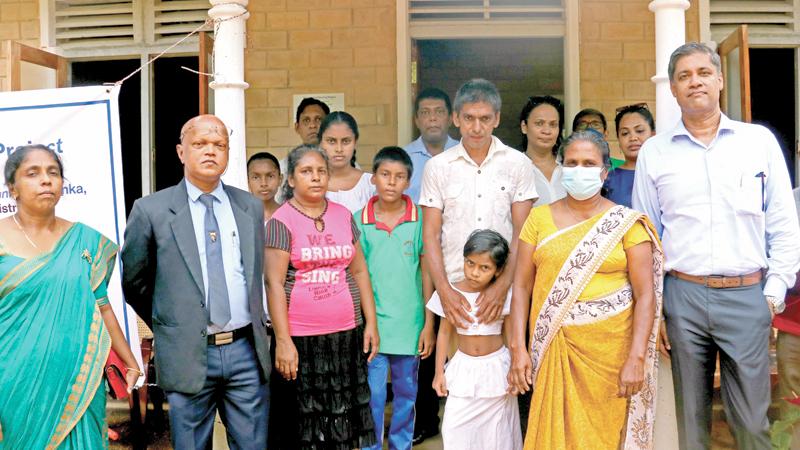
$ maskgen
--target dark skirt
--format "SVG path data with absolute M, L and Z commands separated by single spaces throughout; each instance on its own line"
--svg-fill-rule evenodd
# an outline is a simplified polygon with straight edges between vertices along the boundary
M 352 330 L 317 336 L 293 337 L 299 358 L 299 368 L 296 381 L 285 384 L 291 385 L 291 415 L 295 417 L 292 433 L 294 437 L 293 449 L 335 449 L 348 450 L 370 446 L 376 443 L 374 424 L 369 404 L 370 396 L 367 374 L 367 356 L 362 352 L 363 338 L 363 327 L 358 327 Z M 286 432 L 283 430 L 270 430 L 270 434 Z M 282 413 L 273 409 L 273 415 Z

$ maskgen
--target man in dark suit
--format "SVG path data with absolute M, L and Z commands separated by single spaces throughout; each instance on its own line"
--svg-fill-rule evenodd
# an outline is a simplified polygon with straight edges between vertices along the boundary
M 220 179 L 228 164 L 228 133 L 224 124 L 213 115 L 194 117 L 183 126 L 177 151 L 184 166 L 184 180 L 174 186 L 137 200 L 129 216 L 122 253 L 122 282 L 126 300 L 154 331 L 157 384 L 167 392 L 173 446 L 177 449 L 209 449 L 217 408 L 226 427 L 229 446 L 233 449 L 265 449 L 267 444 L 270 362 L 265 313 L 262 304 L 263 278 L 263 205 L 247 192 L 223 184 Z

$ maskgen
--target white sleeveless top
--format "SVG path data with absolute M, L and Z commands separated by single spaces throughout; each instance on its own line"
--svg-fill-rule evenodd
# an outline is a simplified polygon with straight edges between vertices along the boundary
M 353 213 L 363 208 L 371 197 L 376 194 L 375 187 L 371 182 L 371 178 L 372 174 L 364 172 L 355 186 L 351 190 L 331 191 L 327 191 L 326 198 L 331 201 L 338 203 L 344 206 Z
M 457 328 L 457 333 L 461 335 L 478 335 L 485 336 L 502 334 L 503 318 L 510 314 L 510 308 L 512 293 L 511 289 L 509 289 L 500 318 L 495 321 L 488 323 L 479 323 L 475 315 L 477 309 L 475 305 L 480 292 L 465 292 L 460 290 L 451 284 L 453 288 L 464 296 L 472 308 L 468 314 L 472 322 L 467 329 Z M 426 307 L 440 317 L 445 317 L 445 315 L 438 292 L 434 292 Z

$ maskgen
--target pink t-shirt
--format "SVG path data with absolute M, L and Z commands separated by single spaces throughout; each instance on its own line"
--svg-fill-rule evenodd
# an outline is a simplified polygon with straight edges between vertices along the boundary
M 354 244 L 359 238 L 352 215 L 344 206 L 329 201 L 327 210 L 323 216 L 325 228 L 321 233 L 317 230 L 313 220 L 297 211 L 289 202 L 284 203 L 273 215 L 267 225 L 266 246 L 283 250 L 291 254 L 285 287 L 288 304 L 289 333 L 293 336 L 308 336 L 328 334 L 352 329 L 362 323 L 359 290 L 348 268 L 356 250 Z

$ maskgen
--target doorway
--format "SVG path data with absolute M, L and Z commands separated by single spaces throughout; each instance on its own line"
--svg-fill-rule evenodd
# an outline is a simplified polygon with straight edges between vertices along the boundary
M 795 50 L 791 48 L 750 48 L 750 75 L 752 122 L 766 126 L 774 133 L 782 149 L 792 182 L 794 187 L 797 179 L 796 166 L 797 125 L 796 121 L 797 83 L 795 65 Z M 776 91 L 775 86 L 781 87 Z
M 142 196 L 141 135 L 141 71 L 126 81 L 121 88 L 119 98 L 119 115 L 123 176 L 123 184 L 127 217 L 131 209 L 134 201 Z M 128 60 L 84 61 L 72 62 L 72 86 L 94 86 L 122 79 L 140 66 L 140 59 Z
M 177 184 L 183 177 L 183 168 L 176 151 L 181 128 L 185 122 L 199 113 L 199 104 L 198 75 L 181 67 L 198 71 L 198 56 L 190 57 L 178 57 L 160 58 L 153 62 L 153 123 L 155 190 L 163 189 Z
M 511 39 L 443 39 L 417 40 L 418 61 L 418 85 L 420 90 L 430 87 L 439 87 L 453 97 L 460 85 L 472 78 L 484 78 L 494 83 L 500 92 L 502 103 L 500 126 L 493 133 L 505 144 L 515 148 L 520 147 L 522 137 L 519 125 L 519 114 L 528 97 L 534 95 L 551 95 L 564 99 L 564 38 L 515 38 Z M 451 134 L 456 140 L 460 138 L 458 130 L 451 127 Z

